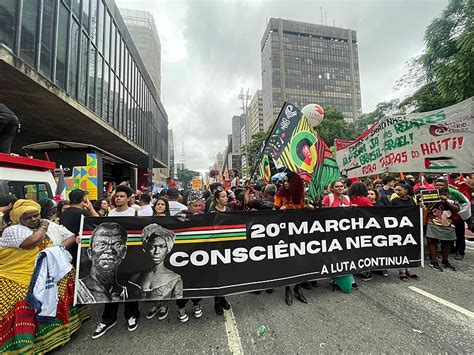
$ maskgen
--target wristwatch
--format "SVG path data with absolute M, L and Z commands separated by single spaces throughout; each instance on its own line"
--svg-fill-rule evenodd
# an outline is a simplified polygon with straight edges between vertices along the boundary
M 45 233 L 48 229 L 48 227 L 44 225 L 40 225 L 39 228 L 43 228 L 45 231 Z

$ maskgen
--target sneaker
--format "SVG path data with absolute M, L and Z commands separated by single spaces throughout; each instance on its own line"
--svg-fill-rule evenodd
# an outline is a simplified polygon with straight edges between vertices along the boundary
M 195 318 L 201 318 L 203 314 L 203 312 L 200 304 L 195 304 L 193 308 L 193 314 Z
M 163 320 L 167 317 L 169 308 L 168 306 L 163 306 L 159 308 L 158 313 L 158 320 Z
M 186 311 L 184 311 L 184 314 L 180 314 L 179 310 L 177 316 L 178 320 L 182 323 L 185 323 L 189 321 L 189 317 Z
M 127 320 L 128 326 L 128 330 L 131 332 L 137 329 L 138 325 L 138 319 L 134 317 L 132 317 Z
M 107 325 L 108 324 L 100 323 L 98 324 L 92 336 L 92 339 L 96 339 L 102 336 L 103 335 L 110 329 L 116 325 L 117 321 L 116 321 L 112 323 Z
M 388 277 L 388 271 L 386 270 L 382 270 L 382 276 L 384 277 Z
M 370 271 L 369 272 L 365 272 L 360 275 L 360 276 L 363 281 L 367 281 L 372 280 L 372 275 Z
M 151 319 L 158 313 L 159 307 L 155 306 L 152 306 L 149 311 L 146 317 L 147 319 Z
M 359 285 L 355 282 L 353 282 L 352 285 L 352 289 L 354 290 L 358 290 L 359 289 Z
M 228 310 L 230 310 L 231 306 L 229 302 L 227 301 L 225 297 L 222 297 L 221 300 L 221 304 L 223 308 L 223 309 Z
M 218 302 L 214 304 L 214 308 L 217 315 L 222 316 L 224 313 L 223 307 L 221 303 L 219 302 Z
M 453 265 L 448 262 L 450 261 L 443 261 L 442 263 L 445 268 L 448 268 L 452 270 L 452 271 L 456 271 L 456 269 Z
M 455 257 L 455 260 L 462 260 L 464 259 L 464 255 L 457 253 Z
M 430 267 L 434 270 L 436 271 L 443 272 L 443 270 L 440 266 L 438 262 L 432 262 L 431 264 L 430 262 Z

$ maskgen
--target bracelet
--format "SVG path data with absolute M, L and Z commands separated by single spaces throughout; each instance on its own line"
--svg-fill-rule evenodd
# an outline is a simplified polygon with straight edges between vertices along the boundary
M 45 233 L 48 229 L 49 228 L 43 225 L 40 225 L 39 228 L 43 228 L 45 231 Z

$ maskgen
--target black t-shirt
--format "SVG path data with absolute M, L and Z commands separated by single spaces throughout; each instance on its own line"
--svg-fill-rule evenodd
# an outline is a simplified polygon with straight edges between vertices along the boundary
M 217 210 L 215 206 L 211 208 L 208 213 L 210 213 L 223 212 L 218 210 Z M 226 206 L 225 212 L 231 212 L 231 209 L 230 208 Z
M 390 201 L 390 206 L 415 206 L 416 204 L 414 200 L 410 197 L 406 200 L 404 200 L 398 197 L 396 197 Z
M 390 198 L 393 193 L 394 195 L 395 191 L 392 189 L 385 190 L 383 187 L 379 189 L 380 197 L 380 202 L 385 206 L 390 206 L 391 204 Z
M 90 215 L 89 213 L 79 208 L 74 207 L 70 207 L 65 209 L 61 215 L 59 220 L 60 224 L 65 226 L 66 228 L 77 236 L 79 235 L 80 228 L 81 216 L 89 217 Z M 68 250 L 71 254 L 73 258 L 73 265 L 75 265 L 77 256 L 78 244 L 73 244 Z

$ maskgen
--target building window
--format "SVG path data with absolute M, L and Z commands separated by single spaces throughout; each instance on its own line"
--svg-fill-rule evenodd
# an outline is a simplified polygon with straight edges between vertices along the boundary
M 98 11 L 97 24 L 97 47 L 99 52 L 103 54 L 103 42 L 104 22 L 104 5 L 101 0 L 97 0 L 99 1 Z
M 52 54 L 54 35 L 54 0 L 44 0 L 43 5 L 42 21 L 41 40 L 40 70 L 40 72 L 44 75 L 49 79 L 51 79 Z
M 89 61 L 88 55 L 89 53 L 89 40 L 85 33 L 86 32 L 82 32 L 81 45 L 81 67 L 80 71 L 79 90 L 79 101 L 84 105 L 86 100 L 87 84 L 88 68 L 87 68 Z
M 90 7 L 90 19 L 91 17 L 90 26 L 90 35 L 92 43 L 96 43 L 97 15 L 97 0 L 91 0 Z
M 75 97 L 77 96 L 76 87 L 77 83 L 78 67 L 78 60 L 79 40 L 79 36 L 80 32 L 79 28 L 79 24 L 73 19 L 72 21 L 70 41 L 69 59 L 68 86 L 68 92 L 71 96 Z
M 83 28 L 87 31 L 85 32 L 89 33 L 89 11 L 89 0 L 83 0 L 82 6 L 83 4 L 82 13 L 82 20 Z
M 102 109 L 102 116 L 104 120 L 108 122 L 108 110 L 109 96 L 108 98 L 109 90 L 109 68 L 107 64 L 104 64 L 104 68 L 103 77 L 104 78 L 103 85 L 103 90 L 104 96 L 103 94 Z
M 88 107 L 93 111 L 95 111 L 95 100 L 96 90 L 95 73 L 96 67 L 95 69 L 96 57 L 96 50 L 95 48 L 91 43 L 90 47 L 89 64 L 89 86 L 88 84 L 89 90 L 88 94 L 89 96 L 88 103 Z
M 37 28 L 38 0 L 31 0 L 23 2 L 22 14 L 21 29 L 20 56 L 22 60 L 31 66 L 34 66 L 35 62 L 35 55 Z
M 13 50 L 15 43 L 16 24 L 17 8 L 17 0 L 2 0 L 0 3 L 0 42 L 4 44 L 8 47 Z
M 97 68 L 96 89 L 96 108 L 95 110 L 96 114 L 102 117 L 102 107 L 103 85 L 103 60 L 101 56 L 97 54 Z
M 69 12 L 63 4 L 60 4 L 59 12 L 58 27 L 57 47 L 56 62 L 56 77 L 55 81 L 57 85 L 63 89 L 65 89 L 66 76 L 67 64 L 67 40 L 69 24 Z
M 110 59 L 109 53 L 110 55 L 110 17 L 109 13 L 105 10 L 105 22 L 104 41 L 104 48 L 103 52 L 104 58 L 105 59 L 108 64 Z
M 73 14 L 75 15 L 77 19 L 79 19 L 80 13 L 81 4 L 81 0 L 72 0 L 72 4 L 71 6 Z

